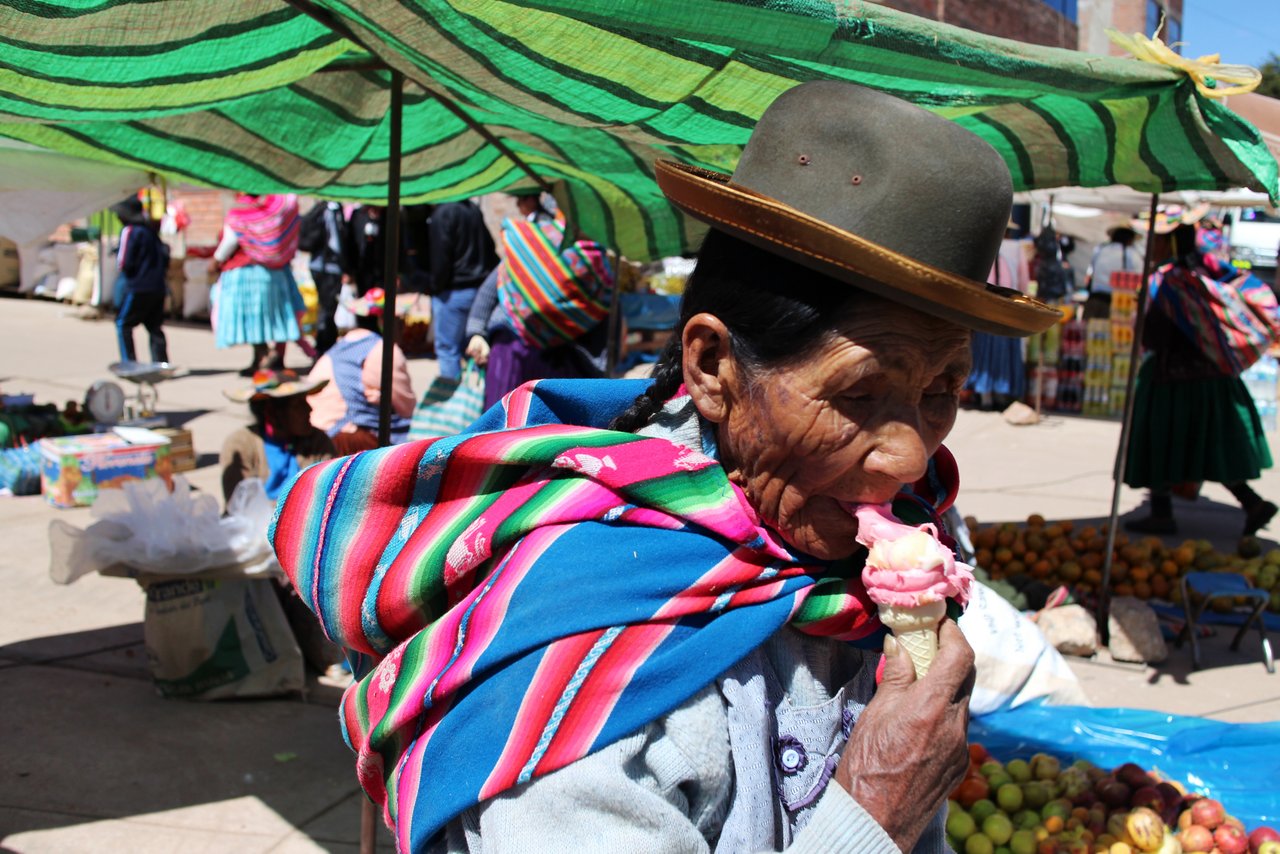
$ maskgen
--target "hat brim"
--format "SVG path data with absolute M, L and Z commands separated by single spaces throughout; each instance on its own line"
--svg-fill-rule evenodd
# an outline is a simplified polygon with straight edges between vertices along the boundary
M 301 395 L 310 395 L 319 391 L 329 383 L 328 378 L 319 380 L 306 380 L 295 382 L 287 382 L 268 389 L 259 389 L 251 387 L 224 391 L 224 395 L 229 399 L 238 403 L 244 403 L 255 399 L 272 398 L 284 398 Z
M 1177 219 L 1171 219 L 1166 212 L 1158 210 L 1153 228 L 1149 228 L 1147 214 L 1141 214 L 1131 219 L 1129 227 L 1138 234 L 1145 234 L 1150 230 L 1157 234 L 1169 234 L 1181 226 L 1196 224 L 1208 214 L 1211 208 L 1209 203 L 1201 203 L 1193 207 L 1185 208 Z
M 1047 330 L 1064 318 L 1060 311 L 1017 291 L 969 279 L 925 264 L 829 224 L 774 199 L 731 183 L 730 176 L 665 159 L 656 163 L 656 180 L 667 198 L 685 213 L 718 229 L 836 279 L 844 281 L 888 299 L 969 328 L 1004 336 L 1025 336 Z

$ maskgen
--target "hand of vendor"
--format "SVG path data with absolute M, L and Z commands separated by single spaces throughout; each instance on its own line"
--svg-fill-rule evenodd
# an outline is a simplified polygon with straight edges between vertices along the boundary
M 466 356 L 474 360 L 478 366 L 482 366 L 486 365 L 490 351 L 490 346 L 486 339 L 480 335 L 473 335 L 468 344 L 465 353 Z
M 207 266 L 207 268 L 209 275 L 214 276 L 219 275 L 222 265 L 222 263 L 215 257 L 210 257 Z
M 910 851 L 965 773 L 968 763 L 967 739 L 968 703 L 975 679 L 974 654 L 955 622 L 948 618 L 939 625 L 939 650 L 925 678 L 917 680 L 910 655 L 890 636 L 885 641 L 886 659 L 881 686 L 858 720 L 833 777 L 874 818 L 903 851 Z

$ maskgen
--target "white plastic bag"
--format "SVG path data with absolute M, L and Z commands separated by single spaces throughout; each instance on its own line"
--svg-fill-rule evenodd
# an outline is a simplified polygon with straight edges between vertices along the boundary
M 124 564 L 143 574 L 165 575 L 186 574 L 222 567 L 235 567 L 234 575 L 239 576 L 279 571 L 266 533 L 274 508 L 259 479 L 248 479 L 239 484 L 228 503 L 228 516 L 222 517 L 215 497 L 194 492 L 185 478 L 176 475 L 172 494 L 160 478 L 124 483 L 122 490 L 104 490 L 90 511 L 99 521 L 82 530 L 62 520 L 51 521 L 49 531 L 51 550 L 50 575 L 56 583 L 67 584 L 88 573 L 100 571 L 115 564 Z
M 970 601 L 958 624 L 974 651 L 977 676 L 970 702 L 970 714 L 981 715 L 1040 699 L 1051 704 L 1090 705 L 1076 677 L 1059 652 L 1050 645 L 1034 623 L 991 589 L 975 581 L 971 588 Z

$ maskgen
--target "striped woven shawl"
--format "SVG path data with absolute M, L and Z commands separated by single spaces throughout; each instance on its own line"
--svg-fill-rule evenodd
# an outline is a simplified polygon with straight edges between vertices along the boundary
M 226 226 L 237 233 L 239 248 L 251 262 L 272 269 L 279 269 L 287 266 L 296 253 L 300 226 L 297 199 L 293 194 L 252 196 L 240 193 L 226 215 Z
M 853 641 L 879 629 L 854 560 L 832 566 L 797 553 L 764 526 L 714 458 L 669 441 L 600 429 L 645 387 L 645 381 L 576 380 L 529 383 L 512 392 L 464 435 L 371 451 L 314 466 L 301 474 L 282 498 L 271 535 L 281 564 L 335 642 L 369 657 L 356 667 L 363 676 L 345 694 L 340 715 L 362 785 L 395 830 L 401 851 L 422 852 L 445 823 L 464 809 L 535 777 L 564 766 L 669 712 L 788 622 L 805 632 Z M 899 501 L 898 514 L 921 515 Z

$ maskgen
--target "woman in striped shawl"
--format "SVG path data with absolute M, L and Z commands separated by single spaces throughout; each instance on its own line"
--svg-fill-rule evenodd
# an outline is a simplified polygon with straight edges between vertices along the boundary
M 874 532 L 860 530 L 857 514 L 890 513 L 932 534 L 957 485 L 954 466 L 943 446 L 969 366 L 970 329 L 1022 336 L 1045 328 L 1061 316 L 1036 301 L 985 286 L 1012 203 L 1010 173 L 991 146 L 957 126 L 881 93 L 842 83 L 809 83 L 782 95 L 761 118 L 732 179 L 672 162 L 658 163 L 658 182 L 673 204 L 712 225 L 683 299 L 681 319 L 651 381 L 547 380 L 520 386 L 462 435 L 367 452 L 303 471 L 281 503 L 272 536 L 282 565 L 335 641 L 352 651 L 358 680 L 344 696 L 341 719 L 364 790 L 380 806 L 402 852 L 583 851 L 707 851 L 942 852 L 946 796 L 967 770 L 967 704 L 973 681 L 973 654 L 950 616 L 940 623 L 937 656 L 923 677 L 881 627 L 861 570 Z M 895 578 L 931 578 L 933 563 Z M 918 228 L 927 212 L 940 228 Z

